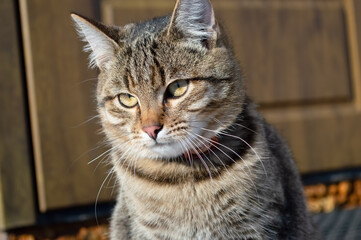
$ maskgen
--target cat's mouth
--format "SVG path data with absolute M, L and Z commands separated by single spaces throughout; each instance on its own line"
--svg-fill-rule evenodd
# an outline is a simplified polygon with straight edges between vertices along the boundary
M 182 141 L 168 142 L 154 141 L 151 145 L 146 147 L 151 150 L 146 157 L 163 158 L 170 158 L 168 157 L 175 158 L 180 157 L 188 159 L 201 159 L 203 156 L 208 155 L 209 152 L 213 152 L 217 147 L 219 140 L 217 136 L 213 136 L 212 138 L 208 138 L 208 140 L 204 141 L 197 141 L 197 145 L 194 139 L 190 139 L 189 141 Z M 188 144 L 184 143 L 188 142 Z

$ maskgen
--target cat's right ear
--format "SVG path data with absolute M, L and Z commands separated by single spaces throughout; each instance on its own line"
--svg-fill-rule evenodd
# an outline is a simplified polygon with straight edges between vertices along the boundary
M 74 13 L 72 13 L 71 17 L 75 23 L 77 31 L 82 40 L 87 43 L 83 50 L 90 53 L 89 60 L 89 64 L 91 68 L 97 67 L 100 69 L 105 69 L 107 65 L 111 60 L 115 58 L 115 53 L 119 50 L 120 46 L 117 42 L 119 37 L 118 29 L 112 29 L 109 27 L 97 22 Z
M 167 34 L 169 35 L 173 32 L 180 34 L 184 38 L 188 40 L 192 40 L 200 42 L 208 42 L 208 45 L 213 45 L 219 36 L 219 30 L 218 25 L 216 21 L 213 9 L 210 0 L 177 0 L 168 28 Z

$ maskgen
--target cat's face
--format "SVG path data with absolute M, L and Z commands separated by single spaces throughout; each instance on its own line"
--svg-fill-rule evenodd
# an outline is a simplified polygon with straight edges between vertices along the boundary
M 190 46 L 182 42 L 174 43 L 155 40 L 149 42 L 139 38 L 137 42 L 125 46 L 118 56 L 119 61 L 114 62 L 112 66 L 102 73 L 98 92 L 101 97 L 100 112 L 106 133 L 115 146 L 119 146 L 123 149 L 132 149 L 142 157 L 163 158 L 180 156 L 193 145 L 203 148 L 207 142 L 203 137 L 209 139 L 217 134 L 209 130 L 218 130 L 223 127 L 221 123 L 226 124 L 234 119 L 234 98 L 228 95 L 238 95 L 232 80 L 233 64 L 227 55 L 227 50 L 223 48 L 209 50 L 202 46 Z
M 186 24 L 178 21 L 185 21 L 184 16 L 180 19 L 181 9 L 176 9 L 175 26 L 171 26 L 169 16 L 137 25 L 133 24 L 120 28 L 112 28 L 111 34 L 107 35 L 108 39 L 95 39 L 93 45 L 86 34 L 93 34 L 90 30 L 84 34 L 91 47 L 95 45 L 100 46 L 101 50 L 93 50 L 94 60 L 101 70 L 97 91 L 98 107 L 104 130 L 114 149 L 123 153 L 124 157 L 161 159 L 181 156 L 187 153 L 201 152 L 212 144 L 212 138 L 216 136 L 217 132 L 229 126 L 235 119 L 241 110 L 244 97 L 244 92 L 239 69 L 231 51 L 225 45 L 215 24 L 212 7 L 207 9 L 211 13 L 202 14 L 208 17 L 203 24 L 211 25 L 204 37 L 188 35 L 195 33 L 188 29 L 182 29 Z M 104 47 L 100 41 L 109 41 Z M 114 41 L 110 38 L 112 34 L 116 36 Z M 112 50 L 106 52 L 107 47 Z M 178 8 L 182 7 L 181 2 Z M 203 0 L 201 2 L 210 3 Z

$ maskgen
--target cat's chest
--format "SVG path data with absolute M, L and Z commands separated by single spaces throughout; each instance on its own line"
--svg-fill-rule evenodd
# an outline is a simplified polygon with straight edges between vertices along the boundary
M 147 216 L 157 215 L 160 218 L 166 219 L 168 218 L 175 222 L 178 221 L 183 221 L 191 222 L 195 219 L 198 221 L 203 218 L 215 217 L 215 216 L 219 210 L 220 205 L 228 199 L 237 197 L 237 194 L 230 194 L 226 197 L 220 188 L 215 186 L 211 187 L 204 186 L 200 187 L 192 184 L 184 184 L 177 186 L 166 186 L 159 188 L 158 186 L 150 188 L 144 187 L 140 187 L 137 189 L 133 186 L 132 191 L 127 191 L 126 193 L 128 201 L 132 203 L 132 206 L 129 206 L 136 215 L 146 213 Z
M 163 187 L 162 190 L 156 187 L 152 189 L 140 189 L 137 191 L 127 192 L 127 206 L 133 219 L 133 227 L 139 235 L 139 239 L 145 239 L 145 236 L 153 236 L 149 239 L 222 239 L 220 233 L 224 234 L 237 235 L 258 228 L 257 223 L 250 225 L 246 220 L 246 215 L 250 216 L 254 208 L 248 200 L 247 195 L 242 193 L 236 186 L 228 189 L 218 184 L 214 184 L 198 186 L 185 184 L 184 186 Z M 238 225 L 237 229 L 231 229 L 231 225 Z

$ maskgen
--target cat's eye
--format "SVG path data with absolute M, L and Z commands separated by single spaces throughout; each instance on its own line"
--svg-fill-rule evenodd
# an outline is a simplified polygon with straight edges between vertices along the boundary
M 180 80 L 172 83 L 168 86 L 168 90 L 167 90 L 171 97 L 175 98 L 180 97 L 185 94 L 188 88 L 188 81 L 186 80 Z
M 138 103 L 138 99 L 133 96 L 129 94 L 123 93 L 119 95 L 118 94 L 118 99 L 121 105 L 127 108 L 131 108 L 135 107 Z

